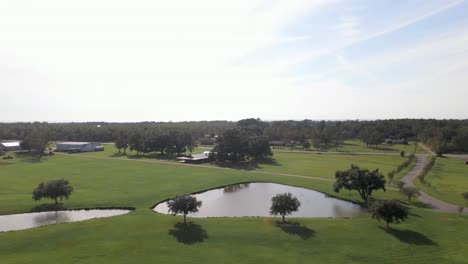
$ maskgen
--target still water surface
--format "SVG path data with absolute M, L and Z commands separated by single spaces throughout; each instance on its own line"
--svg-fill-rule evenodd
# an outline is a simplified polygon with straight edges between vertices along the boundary
M 97 218 L 110 217 L 125 214 L 131 212 L 130 210 L 116 209 L 94 209 L 90 210 L 77 210 L 61 211 L 43 212 L 19 214 L 7 215 L 0 215 L 0 232 L 9 231 L 20 230 L 59 223 L 74 222 Z
M 253 216 L 269 216 L 269 209 L 271 205 L 271 198 L 279 193 L 290 192 L 300 200 L 301 204 L 299 210 L 291 215 L 291 217 L 329 217 L 342 218 L 346 217 L 350 218 L 359 217 L 367 214 L 359 205 L 349 202 L 329 197 L 322 193 L 308 189 L 272 183 L 246 183 L 240 184 L 232 185 L 208 191 L 194 195 L 197 199 L 202 201 L 202 206 L 197 214 L 190 214 L 191 217 L 230 217 Z M 168 214 L 167 202 L 164 202 L 157 205 L 153 210 L 160 213 Z

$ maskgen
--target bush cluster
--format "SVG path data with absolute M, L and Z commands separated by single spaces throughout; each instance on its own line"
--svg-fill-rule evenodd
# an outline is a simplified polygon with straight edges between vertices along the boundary
M 427 163 L 417 176 L 417 177 L 422 183 L 426 183 L 425 180 L 425 176 L 427 175 L 434 165 L 436 160 L 436 156 L 431 156 L 429 163 Z
M 399 165 L 396 169 L 389 172 L 387 176 L 389 180 L 390 183 L 393 183 L 394 177 L 394 176 L 400 172 L 404 169 L 408 167 L 415 159 L 416 158 L 414 154 L 410 154 L 405 162 Z

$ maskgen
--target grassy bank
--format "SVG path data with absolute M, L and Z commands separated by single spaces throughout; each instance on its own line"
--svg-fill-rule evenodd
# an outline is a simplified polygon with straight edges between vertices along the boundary
M 441 200 L 462 206 L 467 206 L 466 201 L 462 198 L 461 193 L 468 192 L 468 167 L 463 160 L 443 158 L 437 158 L 432 169 L 425 177 L 425 184 L 417 180 L 414 181 L 417 187 L 431 195 Z

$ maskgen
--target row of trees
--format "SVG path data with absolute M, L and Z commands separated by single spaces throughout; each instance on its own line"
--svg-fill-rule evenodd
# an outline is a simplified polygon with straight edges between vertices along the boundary
M 350 169 L 343 171 L 337 171 L 335 175 L 336 180 L 334 184 L 334 188 L 335 192 L 339 192 L 343 188 L 347 190 L 356 190 L 372 212 L 372 217 L 378 220 L 384 220 L 386 224 L 387 229 L 390 223 L 399 223 L 407 219 L 408 215 L 408 209 L 396 200 L 379 200 L 375 201 L 371 200 L 372 192 L 381 189 L 385 192 L 385 177 L 380 173 L 378 169 L 371 171 L 367 169 L 362 169 L 355 165 L 351 165 Z M 417 192 L 413 192 L 408 188 L 405 194 L 408 195 L 408 199 L 418 194 Z
M 375 201 L 371 209 L 372 217 L 378 220 L 384 220 L 386 224 L 387 229 L 390 223 L 398 223 L 407 219 L 408 215 L 408 209 L 397 201 L 394 200 Z M 269 211 L 271 215 L 281 215 L 283 223 L 286 223 L 286 216 L 298 211 L 301 203 L 297 197 L 288 192 L 289 193 L 280 193 L 271 198 L 271 206 Z M 190 213 L 196 213 L 202 205 L 202 202 L 197 200 L 196 197 L 188 195 L 179 195 L 167 202 L 169 212 L 174 215 L 181 214 L 184 218 L 184 224 L 187 224 L 186 217 Z
M 184 218 L 184 224 L 186 224 L 186 216 L 190 213 L 194 213 L 198 212 L 200 207 L 202 206 L 202 202 L 197 200 L 196 197 L 189 195 L 179 195 L 169 200 L 167 203 L 168 208 L 170 213 L 174 215 L 181 214 Z M 286 222 L 285 217 L 287 215 L 289 215 L 298 210 L 301 204 L 297 198 L 290 193 L 276 194 L 272 199 L 272 204 L 270 210 L 270 214 L 275 215 L 281 215 L 283 222 Z
M 380 144 L 387 138 L 415 140 L 427 143 L 439 154 L 453 151 L 468 152 L 468 120 L 403 119 L 367 121 L 314 121 L 310 120 L 294 121 L 279 121 L 267 122 L 252 118 L 234 122 L 224 121 L 174 122 L 109 123 L 103 122 L 79 123 L 0 123 L 0 140 L 24 140 L 30 131 L 39 128 L 47 127 L 50 139 L 59 141 L 88 141 L 111 142 L 121 137 L 121 133 L 130 134 L 126 131 L 140 131 L 144 134 L 166 134 L 173 130 L 182 131 L 191 135 L 195 143 L 211 144 L 215 141 L 216 135 L 220 135 L 231 129 L 242 127 L 248 136 L 261 136 L 271 140 L 279 140 L 291 144 L 301 144 L 305 148 L 310 147 L 311 143 L 318 149 L 331 148 L 340 146 L 345 139 L 360 139 L 370 146 Z
M 161 154 L 165 154 L 174 155 L 172 154 L 180 155 L 186 151 L 192 152 L 195 146 L 193 138 L 191 134 L 177 130 L 171 130 L 167 132 L 157 131 L 150 131 L 138 130 L 132 131 L 122 129 L 114 140 L 116 148 L 117 148 L 120 154 L 122 150 L 125 155 L 128 147 L 132 151 L 136 151 L 138 156 L 141 153 L 160 152 Z

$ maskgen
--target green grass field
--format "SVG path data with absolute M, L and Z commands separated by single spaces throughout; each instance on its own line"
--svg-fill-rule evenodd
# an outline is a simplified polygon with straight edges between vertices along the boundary
M 434 212 L 411 205 L 412 215 L 404 224 L 396 225 L 388 232 L 382 229 L 384 224 L 368 217 L 354 219 L 308 218 L 293 219 L 302 227 L 284 230 L 275 225 L 277 218 L 220 218 L 190 219 L 195 223 L 185 230 L 178 227 L 182 217 L 157 214 L 151 211 L 150 207 L 163 199 L 182 193 L 188 193 L 232 183 L 250 181 L 267 181 L 300 186 L 329 193 L 345 199 L 359 199 L 357 193 L 345 191 L 338 194 L 332 192 L 332 182 L 264 174 L 248 171 L 182 166 L 176 163 L 162 164 L 130 159 L 108 159 L 59 154 L 47 157 L 39 163 L 26 159 L 13 159 L 13 165 L 0 165 L 0 214 L 25 212 L 42 203 L 31 200 L 31 191 L 41 181 L 63 177 L 70 180 L 76 190 L 65 204 L 66 208 L 82 208 L 124 206 L 135 207 L 137 211 L 122 216 L 49 226 L 29 230 L 0 233 L 0 254 L 2 263 L 95 263 L 316 263 L 468 263 L 467 227 L 468 217 Z M 405 201 L 405 197 L 395 191 L 375 192 L 375 198 L 396 198 Z M 301 156 L 287 156 L 281 159 L 286 167 Z M 340 168 L 344 162 L 340 160 L 327 163 L 331 168 Z M 322 156 L 333 158 L 331 154 Z M 371 161 L 375 156 L 367 156 Z
M 272 160 L 235 167 L 239 169 L 254 170 L 268 172 L 292 174 L 328 178 L 333 178 L 337 169 L 341 170 L 348 169 L 352 163 L 365 168 L 374 169 L 379 168 L 381 172 L 386 176 L 388 172 L 407 160 L 397 155 L 359 155 L 337 154 L 321 154 L 311 153 L 289 152 L 275 152 Z M 80 153 L 77 155 L 99 157 L 109 157 L 135 159 L 158 160 L 167 160 L 176 162 L 173 157 L 162 156 L 158 153 L 154 154 L 142 154 L 137 156 L 135 152 L 128 151 L 126 156 L 117 154 L 118 150 L 112 145 L 106 145 L 105 151 L 99 152 Z M 199 148 L 192 153 L 201 153 L 207 149 Z M 215 166 L 214 164 L 204 164 Z
M 406 160 L 407 159 L 396 155 L 347 155 L 325 154 L 283 153 L 274 153 L 274 157 L 275 163 L 260 163 L 257 169 L 262 171 L 271 172 L 285 173 L 330 178 L 334 178 L 336 170 L 344 170 L 349 169 L 350 164 L 355 164 L 361 167 L 371 169 L 378 169 L 386 176 L 387 173 Z
M 363 142 L 357 139 L 352 139 L 350 140 L 345 140 L 343 144 L 337 148 L 331 147 L 327 149 L 322 149 L 319 151 L 340 152 L 355 152 L 378 153 L 392 153 L 397 154 L 401 151 L 405 151 L 406 154 L 414 153 L 419 154 L 423 154 L 427 152 L 423 149 L 418 146 L 420 145 L 415 145 L 415 142 L 411 142 L 407 145 L 396 144 L 392 145 L 387 145 L 383 144 L 376 146 L 368 146 Z M 291 150 L 286 147 L 281 148 L 283 149 L 273 148 L 273 151 L 276 152 L 295 151 L 296 150 Z M 214 146 L 202 146 L 202 148 L 206 149 L 210 149 Z M 312 145 L 309 151 L 317 151 Z
M 420 188 L 429 194 L 441 200 L 462 206 L 468 207 L 467 201 L 462 198 L 461 193 L 468 192 L 468 165 L 466 165 L 464 160 L 443 158 L 437 158 L 434 166 L 432 170 L 425 178 L 427 183 L 425 185 L 419 181 L 415 181 L 418 188 Z
M 338 151 L 349 152 L 397 152 L 404 151 L 408 154 L 413 153 L 427 153 L 417 145 L 415 145 L 415 142 L 411 142 L 407 145 L 397 144 L 392 145 L 388 145 L 382 144 L 376 147 L 372 146 L 367 147 L 365 143 L 359 140 L 346 140 L 342 146 L 338 148 Z M 331 148 L 330 151 L 334 151 L 337 149 Z

